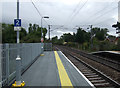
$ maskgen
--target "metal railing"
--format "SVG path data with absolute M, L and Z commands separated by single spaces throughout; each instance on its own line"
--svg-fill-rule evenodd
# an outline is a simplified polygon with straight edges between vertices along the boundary
M 2 59 L 1 52 L 2 52 L 1 45 L 0 46 L 0 88 L 2 87 L 2 70 L 1 65 L 2 67 L 1 62 L 1 57 Z
M 2 59 L 1 57 L 2 75 L 2 84 L 3 86 L 7 84 L 7 85 L 11 83 L 11 82 L 15 77 L 16 68 L 16 64 L 17 50 L 19 46 L 19 51 L 20 57 L 22 60 L 21 59 L 22 68 L 21 72 L 25 71 L 35 60 L 42 52 L 43 54 L 44 48 L 44 43 L 22 43 L 20 44 L 1 44 L 0 47 L 2 47 L 2 50 L 0 51 L 1 53 Z

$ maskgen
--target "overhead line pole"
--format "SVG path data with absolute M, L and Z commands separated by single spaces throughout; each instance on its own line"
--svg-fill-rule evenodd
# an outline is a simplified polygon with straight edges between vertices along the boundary
M 118 3 L 118 21 L 120 24 L 120 0 Z M 120 29 L 118 27 L 118 33 L 119 31 L 118 36 L 119 38 L 120 36 Z
M 93 39 L 92 35 L 93 37 L 92 32 L 92 25 L 90 25 L 90 28 L 91 32 L 90 31 L 91 37 L 91 50 L 93 47 L 93 40 L 92 37 Z
M 48 33 L 49 37 L 49 41 L 50 39 L 50 26 L 52 25 L 48 25 L 49 31 L 49 35 Z
M 41 19 L 41 41 L 43 38 L 43 33 L 42 24 L 42 20 L 43 16 Z M 41 42 L 43 42 L 42 40 Z
M 118 22 L 120 22 L 120 0 L 118 3 Z

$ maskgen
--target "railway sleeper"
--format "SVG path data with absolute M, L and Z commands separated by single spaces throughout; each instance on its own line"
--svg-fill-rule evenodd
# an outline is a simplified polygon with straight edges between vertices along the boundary
M 79 69 L 84 70 L 89 69 L 86 67 L 83 67 Z
M 95 83 L 105 83 L 107 81 L 105 80 L 93 80 L 90 82 Z
M 86 72 L 82 71 L 83 74 L 85 74 L 94 73 L 92 72 L 84 71 Z
M 90 73 L 88 74 L 83 74 L 86 76 L 96 75 L 96 73 Z
M 87 71 L 91 72 L 91 70 L 84 69 L 83 71 L 85 71 L 83 72 Z
M 83 74 L 88 73 L 94 73 L 91 71 L 82 71 L 82 73 L 85 73 Z
M 89 78 L 98 77 L 98 75 L 93 75 L 89 76 L 85 76 Z
M 94 86 L 99 87 L 107 87 L 111 86 L 110 83 L 106 82 L 108 83 L 98 83 L 94 84 Z
M 89 78 L 90 82 L 92 80 L 99 80 L 103 78 L 100 77 L 96 77 L 94 78 Z

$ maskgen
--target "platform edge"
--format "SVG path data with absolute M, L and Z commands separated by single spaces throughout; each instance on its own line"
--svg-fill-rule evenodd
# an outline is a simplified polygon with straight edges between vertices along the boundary
M 60 52 L 71 65 L 76 69 L 79 74 L 83 76 L 83 78 L 92 86 L 90 87 L 97 88 L 85 77 L 79 70 L 68 58 L 60 51 Z

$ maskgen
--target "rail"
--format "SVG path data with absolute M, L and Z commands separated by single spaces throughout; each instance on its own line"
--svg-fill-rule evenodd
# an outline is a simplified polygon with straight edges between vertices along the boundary
M 85 52 L 80 51 L 73 49 L 71 49 L 77 52 L 77 54 L 79 54 L 85 57 L 95 61 L 102 64 L 107 66 L 118 71 L 120 71 L 120 63 L 116 61 L 109 60 L 109 59 L 98 56 L 93 55 L 85 53 Z
M 120 63 L 116 61 L 115 61 L 105 58 L 98 56 L 97 56 L 83 52 L 84 51 L 77 50 L 73 48 L 68 47 L 70 48 L 64 46 L 60 46 L 60 47 L 68 49 L 69 51 L 73 51 L 77 53 L 75 54 L 80 54 L 82 56 L 97 62 L 107 66 L 120 72 Z M 57 47 L 59 47 L 58 45 Z

